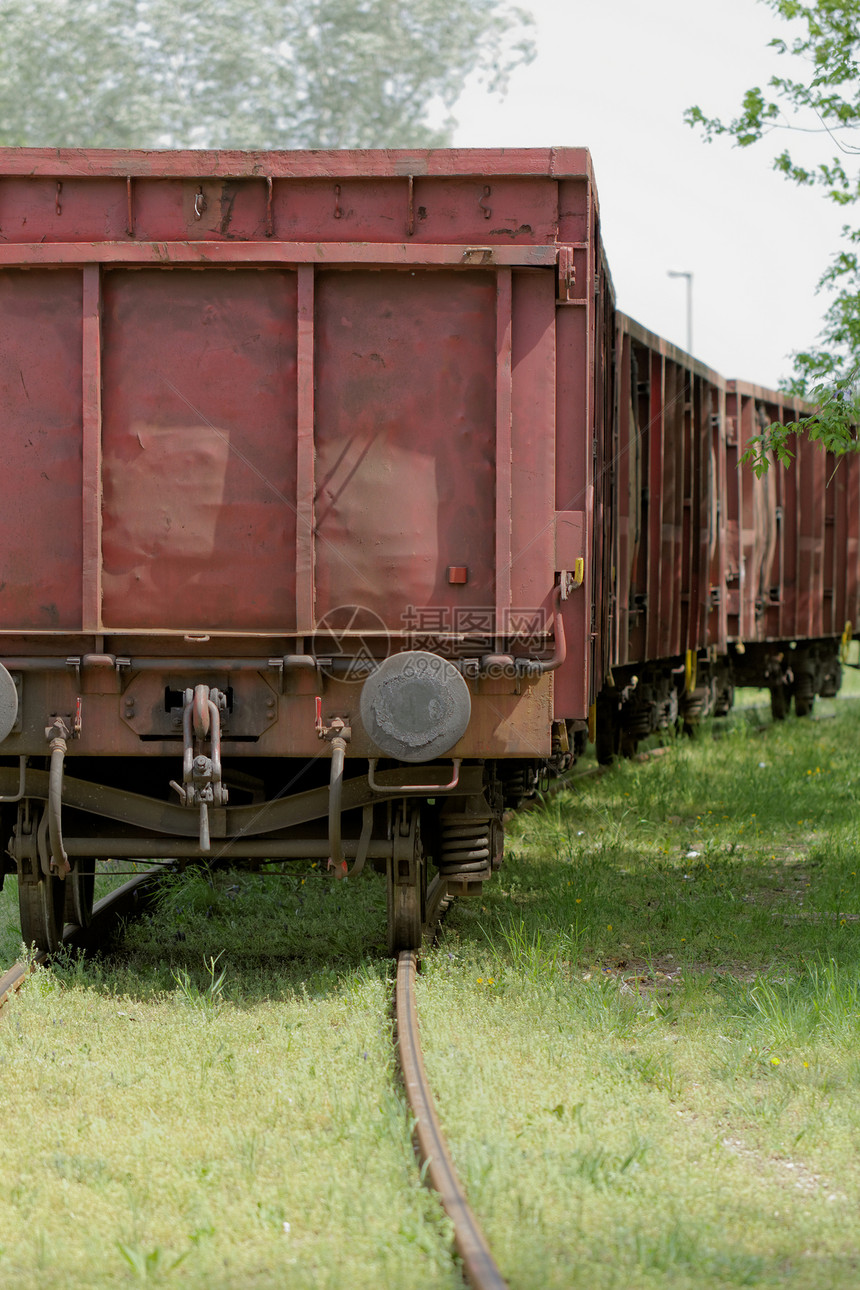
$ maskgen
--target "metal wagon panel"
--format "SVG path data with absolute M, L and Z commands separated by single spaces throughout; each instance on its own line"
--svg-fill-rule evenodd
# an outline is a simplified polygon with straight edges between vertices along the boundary
M 297 411 L 296 375 L 297 299 L 296 274 L 287 270 L 111 270 L 103 278 L 103 599 L 102 618 L 105 631 L 161 629 L 178 632 L 225 630 L 291 631 L 295 629 L 296 433 Z
M 20 630 L 80 630 L 81 624 L 82 550 L 82 417 L 83 395 L 82 338 L 82 278 L 73 270 L 31 273 L 10 270 L 0 273 L 0 463 L 2 467 L 2 504 L 0 508 L 0 602 L 4 627 Z

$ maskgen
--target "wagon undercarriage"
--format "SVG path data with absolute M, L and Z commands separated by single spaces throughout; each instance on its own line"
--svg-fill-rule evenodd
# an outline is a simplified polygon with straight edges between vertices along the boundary
M 389 937 L 392 949 L 414 948 L 420 941 L 428 862 L 446 878 L 450 894 L 466 895 L 479 890 L 501 856 L 503 794 L 493 769 L 480 762 L 462 763 L 452 786 L 451 762 L 401 768 L 377 766 L 374 773 L 350 774 L 342 782 L 338 840 L 333 847 L 330 825 L 330 788 L 326 784 L 245 804 L 210 808 L 208 846 L 201 845 L 198 813 L 186 807 L 64 773 L 60 820 L 52 829 L 51 773 L 22 763 L 0 767 L 0 797 L 9 805 L 20 794 L 8 842 L 6 862 L 14 861 L 22 894 L 23 935 L 41 948 L 57 948 L 64 920 L 85 926 L 91 910 L 95 861 L 113 859 L 235 863 L 317 858 L 330 866 L 335 878 L 357 875 L 367 862 L 387 871 L 389 879 Z M 247 771 L 235 770 L 238 791 L 252 796 Z M 282 765 L 285 783 L 300 776 L 301 766 Z M 230 764 L 223 768 L 224 785 L 235 782 Z

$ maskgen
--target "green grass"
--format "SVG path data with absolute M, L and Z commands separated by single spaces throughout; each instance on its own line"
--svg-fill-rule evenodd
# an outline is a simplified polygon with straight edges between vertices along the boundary
M 854 1287 L 860 1275 L 860 916 L 856 736 L 860 703 L 818 704 L 827 719 L 769 726 L 763 707 L 744 709 L 720 730 L 670 743 L 663 755 L 575 783 L 510 823 L 507 861 L 481 900 L 455 905 L 419 979 L 419 1007 L 430 1075 L 470 1197 L 511 1287 L 697 1287 Z M 446 1287 L 459 1284 L 447 1222 L 417 1180 L 403 1100 L 394 1073 L 390 1018 L 391 967 L 384 955 L 384 884 L 376 874 L 338 885 L 310 864 L 271 874 L 189 874 L 168 884 L 161 911 L 133 925 L 109 952 L 92 962 L 69 959 L 34 975 L 0 1028 L 0 1072 L 10 1105 L 0 1149 L 6 1220 L 0 1236 L 0 1282 L 4 1287 L 133 1285 Z M 15 886 L 8 882 L 1 904 L 14 909 Z
M 479 905 L 456 907 L 419 983 L 429 1061 L 456 1159 L 512 1286 L 602 1287 L 855 1286 L 860 1275 L 860 1105 L 860 862 L 855 804 L 860 777 L 855 751 L 857 704 L 822 704 L 830 720 L 785 723 L 761 733 L 755 712 L 741 713 L 714 740 L 707 726 L 698 742 L 674 741 L 660 758 L 626 764 L 561 792 L 511 824 L 508 862 Z
M 129 927 L 112 952 L 92 962 L 70 957 L 31 977 L 0 1027 L 0 1072 L 14 1105 L 0 1144 L 0 1179 L 7 1215 L 0 1238 L 0 1284 L 8 1290 L 50 1283 L 75 1288 L 143 1284 L 203 1287 L 458 1287 L 448 1221 L 418 1179 L 402 1097 L 395 1079 L 390 1010 L 392 964 L 384 957 L 384 880 L 336 884 L 312 865 L 281 875 L 189 874 L 168 884 L 162 910 Z

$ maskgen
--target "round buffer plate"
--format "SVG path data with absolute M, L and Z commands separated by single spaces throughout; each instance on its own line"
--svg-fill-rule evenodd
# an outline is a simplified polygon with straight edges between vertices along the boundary
M 362 689 L 360 704 L 362 722 L 370 738 L 384 755 L 406 762 L 425 762 L 446 754 L 458 741 L 467 729 L 471 713 L 471 700 L 468 686 L 456 667 L 436 654 L 422 651 L 408 651 L 388 657 L 365 683 Z
M 0 744 L 6 739 L 17 721 L 18 711 L 18 692 L 11 675 L 4 666 L 0 663 Z

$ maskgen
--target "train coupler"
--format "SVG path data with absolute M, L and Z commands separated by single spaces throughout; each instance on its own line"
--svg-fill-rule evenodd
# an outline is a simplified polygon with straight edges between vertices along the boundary
M 194 689 L 189 688 L 184 691 L 183 724 L 184 753 L 183 758 L 183 784 L 171 780 L 170 784 L 176 791 L 183 806 L 199 809 L 199 833 L 200 851 L 207 855 L 211 849 L 209 810 L 211 806 L 227 806 L 228 792 L 222 781 L 221 756 L 221 712 L 226 710 L 226 696 L 216 689 L 198 684 Z M 204 750 L 207 740 L 209 744 L 209 756 Z

